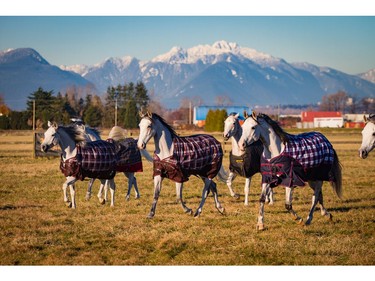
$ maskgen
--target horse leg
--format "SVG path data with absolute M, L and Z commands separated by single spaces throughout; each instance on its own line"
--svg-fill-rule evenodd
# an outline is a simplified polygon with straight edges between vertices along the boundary
M 259 208 L 257 221 L 257 225 L 256 227 L 258 231 L 260 231 L 265 230 L 264 221 L 264 207 L 266 198 L 269 194 L 271 190 L 271 189 L 268 184 L 264 183 L 262 183 L 262 189 L 260 198 L 259 203 L 260 203 Z
M 216 184 L 214 181 L 211 181 L 210 188 L 211 192 L 212 191 L 214 198 L 215 202 L 215 206 L 218 211 L 222 214 L 226 213 L 225 212 L 225 208 L 221 206 L 221 205 L 218 199 L 218 194 Z
M 313 217 L 314 211 L 319 200 L 320 195 L 322 191 L 322 186 L 323 182 L 321 181 L 309 181 L 310 188 L 311 187 L 314 191 L 314 193 L 312 197 L 312 204 L 310 209 L 309 214 L 305 223 L 305 225 L 310 225 L 312 221 Z
M 288 211 L 299 224 L 303 222 L 303 219 L 297 215 L 297 213 L 293 210 L 292 205 L 292 199 L 294 188 L 295 187 L 285 187 L 286 192 L 286 196 L 285 207 L 287 211 Z
M 182 203 L 182 183 L 177 183 L 176 181 L 176 203 Z
M 157 202 L 159 197 L 162 186 L 162 184 L 163 178 L 159 175 L 158 175 L 154 177 L 154 194 L 152 206 L 150 211 L 147 217 L 149 219 L 153 218 L 155 214 Z
M 130 200 L 130 195 L 133 182 L 133 178 L 130 176 L 133 174 L 129 173 L 125 173 L 124 171 L 124 175 L 128 178 L 128 186 L 127 193 L 125 197 L 125 200 L 128 201 Z
M 105 191 L 105 198 L 107 198 L 108 187 L 108 185 L 110 190 L 111 196 L 111 202 L 110 206 L 113 207 L 114 207 L 115 199 L 115 192 L 116 186 L 114 180 L 115 179 L 110 179 L 112 180 L 106 180 Z M 103 181 L 104 183 L 104 180 Z
M 246 178 L 245 185 L 244 189 L 245 197 L 244 205 L 247 206 L 249 205 L 248 199 L 249 195 L 251 180 L 251 176 L 250 178 Z
M 322 189 L 319 197 L 319 201 L 318 199 L 320 205 L 321 211 L 321 215 L 323 216 L 327 216 L 329 220 L 332 220 L 333 218 L 332 214 L 328 212 L 324 206 L 323 199 L 323 194 Z
M 66 181 L 63 185 L 63 189 L 64 201 L 67 207 L 71 208 L 75 208 L 76 207 L 75 202 L 75 195 L 74 186 L 73 188 L 73 192 L 71 185 L 73 185 L 77 180 L 75 177 L 69 176 L 67 178 L 66 176 Z M 72 199 L 70 201 L 67 193 L 67 190 L 68 186 L 70 187 L 70 191 Z M 74 203 L 71 201 L 74 199 Z
M 104 205 L 106 201 L 106 196 L 104 199 L 103 196 L 103 190 L 106 183 L 104 184 L 103 184 L 102 180 L 101 182 L 97 196 L 99 200 L 100 204 Z
M 92 187 L 95 180 L 95 178 L 91 178 L 89 182 L 87 191 L 85 199 L 87 200 L 85 201 L 89 201 L 91 197 L 92 191 Z
M 194 214 L 193 213 L 192 209 L 188 208 L 185 204 L 185 202 L 184 202 L 182 197 L 184 196 L 182 196 L 183 190 L 183 183 L 176 183 L 176 191 L 178 194 L 179 198 L 177 200 L 181 203 L 182 209 L 183 207 L 184 212 L 190 215 Z M 177 190 L 178 187 L 178 192 Z
M 236 176 L 233 172 L 230 172 L 228 178 L 226 182 L 231 195 L 233 197 L 236 199 L 238 199 L 241 197 L 236 193 L 235 193 L 232 187 L 232 183 Z
M 132 183 L 134 185 L 135 193 L 135 199 L 139 199 L 140 198 L 140 194 L 138 189 L 137 180 L 133 172 L 132 174 L 133 178 Z
M 208 195 L 208 194 L 212 180 L 207 178 L 202 179 L 204 182 L 204 187 L 202 193 L 202 198 L 199 206 L 194 215 L 194 217 L 199 217 L 202 211 L 203 206 Z
M 266 201 L 264 201 L 270 205 L 273 205 L 274 203 L 274 192 L 272 188 L 271 188 L 269 193 L 267 197 L 266 196 Z
M 76 209 L 75 191 L 75 186 L 74 182 L 69 185 L 70 189 L 71 197 L 71 202 L 72 200 L 71 207 L 72 209 Z
M 66 206 L 70 208 L 71 207 L 71 203 L 68 196 L 67 192 L 68 184 L 68 179 L 67 177 L 67 181 L 64 183 L 62 188 L 63 190 L 64 204 L 65 202 Z

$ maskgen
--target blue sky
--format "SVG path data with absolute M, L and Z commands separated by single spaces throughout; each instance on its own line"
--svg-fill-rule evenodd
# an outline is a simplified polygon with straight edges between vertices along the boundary
M 146 60 L 167 52 L 174 46 L 189 48 L 199 44 L 212 44 L 217 41 L 224 40 L 255 49 L 292 62 L 304 61 L 321 66 L 329 66 L 347 73 L 356 74 L 375 68 L 375 16 L 240 16 L 218 16 L 214 15 L 204 16 L 114 16 L 15 16 L 0 16 L 0 50 L 11 48 L 30 47 L 35 49 L 50 63 L 55 65 L 92 64 L 99 63 L 109 57 L 133 56 L 139 59 Z

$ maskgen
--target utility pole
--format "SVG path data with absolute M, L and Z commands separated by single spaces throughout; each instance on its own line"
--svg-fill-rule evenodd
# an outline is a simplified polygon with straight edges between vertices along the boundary
M 36 103 L 34 99 L 33 102 L 33 126 L 32 124 L 33 130 L 33 157 L 35 160 L 36 156 L 36 144 L 37 138 L 36 140 L 35 125 L 35 118 L 36 120 L 35 115 L 36 115 L 35 110 L 35 103 Z
M 189 125 L 191 125 L 192 124 L 191 119 L 192 119 L 191 114 L 192 104 L 190 100 L 189 105 Z
M 117 126 L 117 116 L 118 100 L 118 95 L 119 93 L 116 89 L 115 94 L 115 126 Z

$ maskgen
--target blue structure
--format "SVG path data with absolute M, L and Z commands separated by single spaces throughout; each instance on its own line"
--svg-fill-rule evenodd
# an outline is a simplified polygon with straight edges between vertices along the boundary
M 195 106 L 194 109 L 193 123 L 199 127 L 203 127 L 205 123 L 206 117 L 208 113 L 209 110 L 215 110 L 219 109 L 220 110 L 224 109 L 226 110 L 228 115 L 233 112 L 239 113 L 241 119 L 244 119 L 244 111 L 248 111 L 248 114 L 251 114 L 251 111 L 249 107 L 243 106 Z

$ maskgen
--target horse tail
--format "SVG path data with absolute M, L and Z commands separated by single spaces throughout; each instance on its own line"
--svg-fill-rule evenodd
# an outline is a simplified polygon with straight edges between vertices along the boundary
M 152 157 L 148 152 L 147 150 L 143 149 L 141 150 L 140 151 L 141 155 L 145 157 L 147 161 L 152 162 L 153 162 L 153 158 Z
M 222 165 L 217 175 L 218 179 L 222 182 L 227 183 L 228 177 L 229 179 L 229 175 L 228 173 L 224 168 Z
M 342 198 L 342 192 L 343 194 L 342 185 L 342 166 L 338 158 L 336 151 L 334 149 L 334 161 L 330 172 L 333 177 L 333 181 L 331 181 L 331 183 L 332 187 L 336 194 L 341 200 Z

